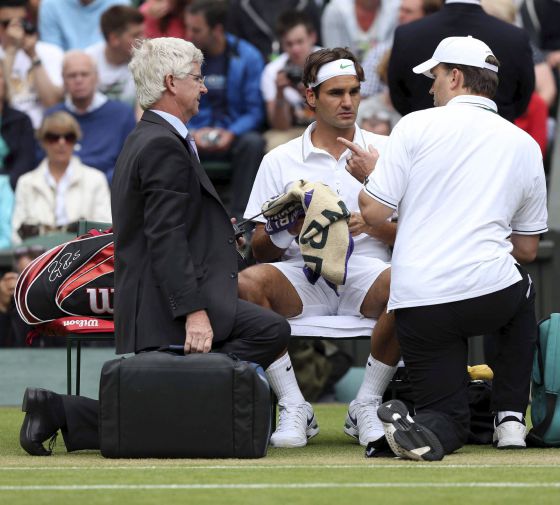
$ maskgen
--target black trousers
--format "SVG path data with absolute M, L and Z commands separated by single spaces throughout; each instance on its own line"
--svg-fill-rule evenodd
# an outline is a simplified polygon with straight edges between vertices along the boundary
M 468 377 L 467 370 L 468 348 L 468 337 L 489 333 L 495 340 L 497 352 L 493 370 L 494 374 L 492 400 L 492 410 L 497 411 L 510 410 L 525 413 L 528 404 L 530 379 L 537 328 L 534 306 L 535 293 L 529 275 L 519 267 L 523 279 L 510 287 L 481 297 L 437 305 L 399 309 L 395 311 L 397 334 L 411 382 L 415 406 L 415 421 L 429 428 L 440 439 L 446 455 L 462 447 L 468 438 L 470 419 L 467 391 Z
M 214 351 L 234 354 L 242 360 L 251 361 L 259 364 L 265 369 L 269 367 L 287 347 L 291 332 L 289 324 L 283 317 L 270 310 L 253 304 L 243 300 L 238 300 L 237 314 L 232 333 L 226 341 L 217 343 L 212 349 Z M 68 451 L 88 449 L 99 449 L 98 428 L 98 401 L 86 397 L 71 395 L 61 395 L 65 412 L 66 424 L 61 431 Z

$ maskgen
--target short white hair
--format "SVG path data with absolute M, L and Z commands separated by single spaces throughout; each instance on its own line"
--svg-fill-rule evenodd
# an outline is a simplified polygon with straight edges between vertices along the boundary
M 97 63 L 91 55 L 81 50 L 74 49 L 66 52 L 64 54 L 62 62 L 62 72 L 64 76 L 67 66 L 69 62 L 76 59 L 80 59 L 87 60 L 93 70 L 97 75 L 98 71 Z
M 191 43 L 182 39 L 171 37 L 163 37 L 138 41 L 133 50 L 132 58 L 128 66 L 134 78 L 138 103 L 143 110 L 150 108 L 161 98 L 165 89 L 165 75 L 172 75 L 180 79 L 185 77 L 191 71 L 193 63 L 203 64 L 203 53 Z

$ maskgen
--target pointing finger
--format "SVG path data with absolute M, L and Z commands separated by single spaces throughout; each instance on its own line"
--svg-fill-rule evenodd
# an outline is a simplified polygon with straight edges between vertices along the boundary
M 358 154 L 362 152 L 363 151 L 361 147 L 359 145 L 352 142 L 342 137 L 337 137 L 337 140 L 348 148 L 354 153 Z

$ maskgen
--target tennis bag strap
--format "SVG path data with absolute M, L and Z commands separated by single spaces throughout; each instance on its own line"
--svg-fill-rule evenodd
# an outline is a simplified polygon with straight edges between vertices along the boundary
M 113 458 L 259 458 L 266 455 L 271 427 L 270 389 L 261 367 L 221 353 L 193 354 L 183 356 L 168 352 L 153 351 L 110 361 L 103 366 L 100 382 L 100 444 L 102 456 Z
M 557 398 L 560 393 L 560 314 L 554 312 L 548 320 L 542 321 L 539 325 L 539 334 L 537 340 L 532 376 L 533 394 L 532 417 L 534 425 L 529 434 L 529 440 L 540 445 L 560 445 L 560 405 Z M 545 409 L 545 414 L 541 421 L 535 424 L 537 409 Z M 543 350 L 543 341 L 547 342 Z

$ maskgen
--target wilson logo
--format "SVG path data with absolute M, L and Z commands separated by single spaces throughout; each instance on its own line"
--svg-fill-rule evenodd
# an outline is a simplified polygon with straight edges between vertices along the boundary
M 92 313 L 100 315 L 105 314 L 113 314 L 113 308 L 114 288 L 87 288 L 86 291 L 89 296 L 89 302 Z
M 69 320 L 63 321 L 63 326 L 66 327 L 71 325 L 75 325 L 81 327 L 98 327 L 99 325 L 99 321 L 95 319 L 90 319 L 86 320 L 79 319 L 81 320 Z

